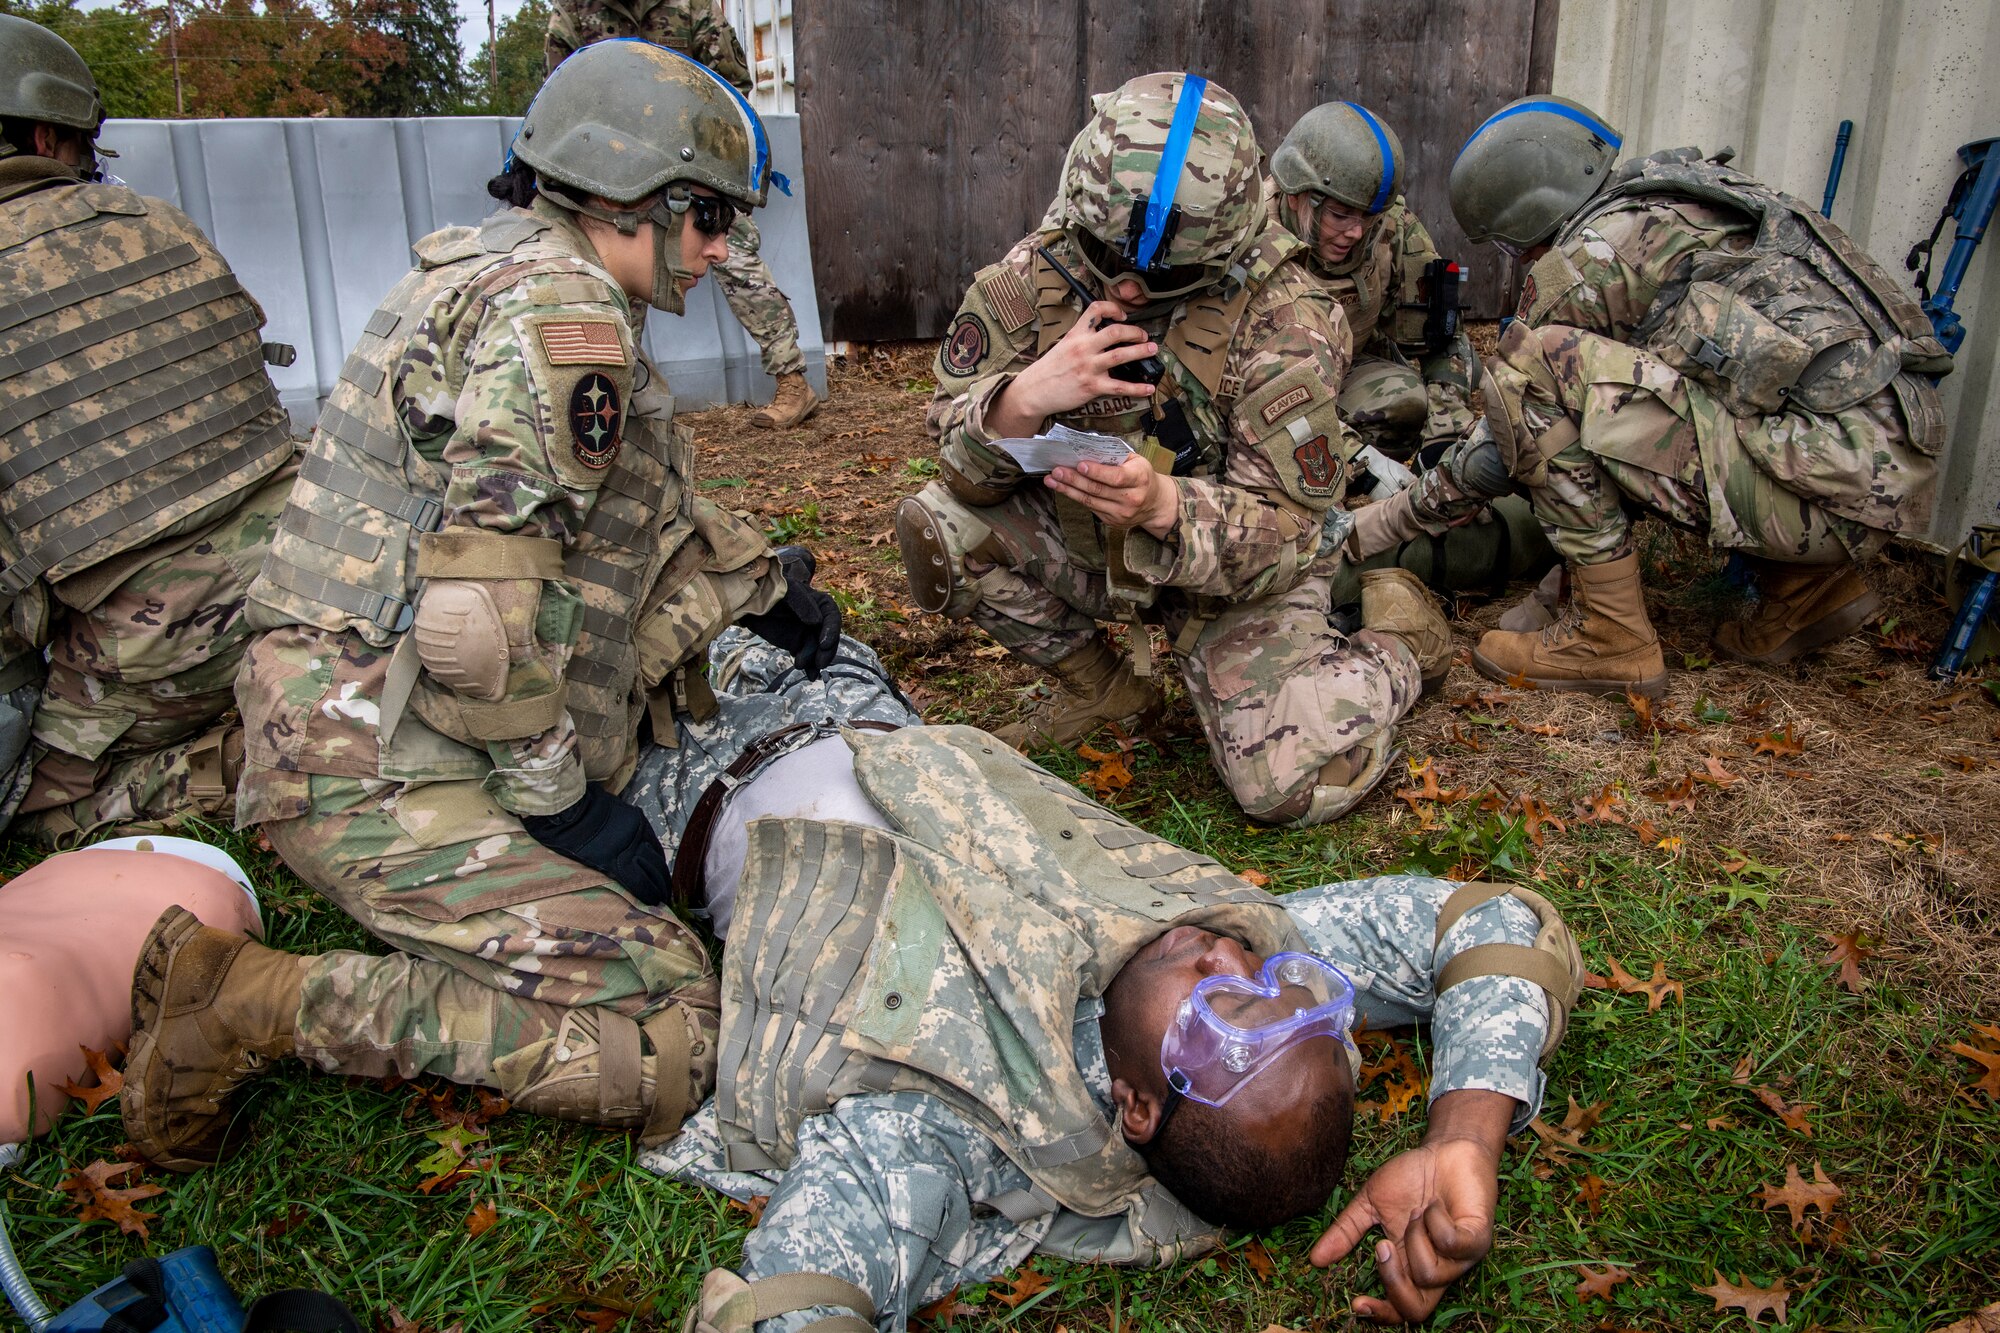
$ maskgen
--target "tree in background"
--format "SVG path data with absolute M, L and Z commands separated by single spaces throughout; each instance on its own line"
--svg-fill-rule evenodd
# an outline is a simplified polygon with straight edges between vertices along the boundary
M 521 115 L 545 77 L 544 43 L 551 9 L 546 0 L 526 0 L 519 10 L 500 24 L 497 44 L 498 90 L 489 90 L 489 43 L 483 42 L 464 68 L 464 81 L 467 91 L 464 106 L 465 114 Z
M 452 0 L 366 0 L 357 10 L 357 20 L 398 43 L 403 51 L 400 60 L 386 69 L 378 81 L 356 93 L 346 114 L 377 116 L 422 116 L 458 114 L 464 108 L 468 94 L 456 7 Z
M 250 0 L 191 0 L 183 7 L 178 5 L 178 55 L 188 114 L 197 117 L 338 116 L 365 114 L 374 88 L 404 57 L 401 41 L 369 23 L 362 0 L 331 0 L 323 13 L 307 0 L 263 0 L 261 7 Z
M 30 19 L 58 33 L 78 51 L 92 71 L 109 116 L 139 118 L 170 116 L 174 113 L 172 75 L 160 50 L 159 11 L 130 4 L 120 8 L 82 10 L 75 0 L 0 0 L 0 12 Z

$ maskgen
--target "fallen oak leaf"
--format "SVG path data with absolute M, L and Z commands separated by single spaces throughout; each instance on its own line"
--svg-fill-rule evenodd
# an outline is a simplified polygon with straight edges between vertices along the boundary
M 1393 1117 L 1407 1111 L 1422 1096 L 1426 1085 L 1421 1081 L 1413 1083 L 1391 1082 L 1385 1086 L 1384 1093 L 1386 1100 L 1379 1113 L 1381 1122 L 1386 1122 Z
M 1521 671 L 1510 675 L 1504 683 L 1510 688 L 1522 691 L 1532 691 L 1538 688 L 1537 683 L 1526 676 L 1525 671 Z
M 1602 1270 L 1594 1269 L 1588 1265 L 1578 1264 L 1582 1276 L 1575 1290 L 1575 1298 L 1580 1302 L 1593 1299 L 1610 1301 L 1614 1287 L 1633 1280 L 1634 1275 L 1631 1271 L 1608 1265 Z
M 1781 730 L 1756 737 L 1752 745 L 1753 754 L 1769 756 L 1773 758 L 1794 757 L 1802 754 L 1805 748 L 1803 741 L 1794 737 L 1791 728 L 1789 724 Z
M 2000 1051 L 1986 1051 L 1964 1043 L 1954 1043 L 1946 1049 L 1982 1065 L 1985 1073 L 1970 1085 L 1970 1089 L 1985 1093 L 1989 1099 L 2000 1101 Z
M 1557 737 L 1563 734 L 1562 728 L 1557 724 L 1549 723 L 1526 726 L 1522 729 L 1530 734 L 1546 737 Z
M 1643 844 L 1655 845 L 1662 835 L 1657 827 L 1649 818 L 1642 818 L 1628 826 Z
M 1578 1197 L 1586 1207 L 1593 1221 L 1600 1216 L 1603 1196 L 1608 1186 L 1604 1179 L 1594 1174 L 1586 1174 L 1578 1184 Z
M 1740 775 L 1731 772 L 1724 767 L 1715 755 L 1705 756 L 1703 771 L 1690 771 L 1689 776 L 1693 780 L 1703 782 L 1721 788 L 1725 788 L 1741 780 Z
M 1794 1164 L 1787 1163 L 1785 1184 L 1781 1187 L 1765 1186 L 1757 1193 L 1765 1210 L 1783 1206 L 1790 1214 L 1794 1228 L 1805 1225 L 1807 1209 L 1817 1208 L 1825 1218 L 1830 1216 L 1844 1197 L 1844 1191 L 1830 1180 L 1819 1161 L 1813 1163 L 1814 1180 L 1807 1183 Z
M 1277 1263 L 1260 1239 L 1252 1239 L 1241 1251 L 1243 1259 L 1259 1280 L 1268 1282 L 1277 1274 Z
M 988 1294 L 1011 1309 L 1017 1308 L 1031 1298 L 1052 1285 L 1053 1279 L 1037 1271 L 1031 1266 L 1024 1266 L 1015 1273 L 988 1283 Z
M 1705 1287 L 1695 1286 L 1691 1290 L 1712 1297 L 1715 1303 L 1714 1312 L 1719 1313 L 1733 1307 L 1741 1310 L 1752 1323 L 1759 1322 L 1765 1313 L 1773 1314 L 1781 1324 L 1787 1319 L 1786 1308 L 1791 1292 L 1781 1278 L 1769 1288 L 1742 1285 L 1743 1277 L 1740 1273 L 1735 1283 L 1722 1282 L 1718 1271 L 1714 1276 L 1713 1286 Z
M 1813 1131 L 1807 1120 L 1807 1111 L 1815 1104 L 1807 1103 L 1787 1104 L 1781 1094 L 1769 1086 L 1760 1085 L 1750 1089 L 1759 1101 L 1789 1128 L 1808 1138 L 1813 1138 Z
M 1857 929 L 1842 935 L 1822 932 L 1823 938 L 1835 947 L 1819 961 L 1824 965 L 1838 965 L 1838 983 L 1853 994 L 1862 994 L 1868 985 L 1859 970 L 1858 963 L 1874 956 L 1877 951 L 1868 944 L 1869 937 Z
M 1541 847 L 1544 843 L 1543 827 L 1552 825 L 1558 833 L 1567 832 L 1567 824 L 1552 813 L 1547 805 L 1531 795 L 1524 793 L 1516 798 L 1515 807 L 1523 819 L 1529 836 L 1534 846 Z
M 752 1228 L 759 1226 L 765 1210 L 768 1205 L 770 1196 L 766 1194 L 752 1195 L 747 1201 L 732 1199 L 726 1201 L 727 1211 L 740 1212 L 746 1215 Z
M 1129 786 L 1133 780 L 1133 774 L 1127 762 L 1125 753 L 1118 751 L 1108 753 L 1084 744 L 1076 750 L 1079 758 L 1095 766 L 1083 775 L 1082 780 L 1100 799 L 1107 799 Z
M 1587 814 L 1583 813 L 1580 806 L 1579 818 L 1585 822 L 1600 823 L 1624 823 L 1623 818 L 1617 812 L 1619 806 L 1623 804 L 1624 796 L 1622 786 L 1614 781 L 1604 785 L 1587 803 Z
M 162 1186 L 148 1184 L 119 1189 L 110 1182 L 140 1168 L 138 1163 L 117 1163 L 100 1160 L 70 1172 L 58 1187 L 70 1195 L 80 1207 L 78 1217 L 83 1222 L 102 1220 L 114 1223 L 122 1233 L 149 1238 L 147 1223 L 158 1215 L 132 1206 L 138 1201 L 166 1193 Z
M 1677 783 L 1646 791 L 1645 795 L 1654 800 L 1661 802 L 1670 812 L 1677 809 L 1692 813 L 1695 808 L 1694 775 L 1690 773 L 1682 777 Z
M 1652 700 L 1644 695 L 1629 691 L 1624 695 L 1635 716 L 1636 729 L 1641 736 L 1658 731 L 1658 726 L 1654 720 Z
M 96 1075 L 95 1085 L 87 1087 L 78 1086 L 72 1079 L 54 1084 L 56 1090 L 84 1105 L 86 1115 L 96 1113 L 103 1103 L 121 1092 L 123 1084 L 122 1074 L 112 1066 L 105 1052 L 99 1051 L 80 1045 L 78 1049 L 82 1053 L 88 1070 Z
M 1270 876 L 1264 872 L 1251 867 L 1236 871 L 1237 877 L 1254 886 L 1262 888 L 1268 887 L 1271 882 Z
M 495 1225 L 498 1219 L 497 1208 L 490 1200 L 476 1204 L 466 1218 L 466 1227 L 470 1237 L 477 1238 Z
M 955 1288 L 944 1296 L 933 1302 L 914 1311 L 911 1317 L 912 1324 L 950 1328 L 955 1319 L 961 1316 L 974 1317 L 990 1313 L 981 1306 L 967 1303 L 959 1299 L 961 1289 Z
M 1935 1333 L 2000 1333 L 2000 1302 L 1995 1302 L 1935 1331 Z
M 1684 982 L 1671 980 L 1666 977 L 1664 960 L 1656 960 L 1650 979 L 1641 980 L 1626 971 L 1615 957 L 1606 955 L 1610 970 L 1608 978 L 1613 988 L 1624 994 L 1645 994 L 1649 997 L 1648 1012 L 1658 1011 L 1666 995 L 1670 993 L 1681 1003 L 1685 1003 Z

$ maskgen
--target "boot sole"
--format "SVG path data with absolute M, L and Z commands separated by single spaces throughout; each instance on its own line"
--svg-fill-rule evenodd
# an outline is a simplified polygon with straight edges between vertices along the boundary
M 1526 678 L 1536 689 L 1557 692 L 1577 692 L 1617 698 L 1631 692 L 1655 700 L 1664 694 L 1668 678 L 1664 672 L 1656 676 L 1634 680 L 1602 678 Z M 1473 665 L 1482 676 L 1502 684 L 1510 683 L 1511 675 L 1483 655 L 1475 648 L 1472 652 Z
M 124 1067 L 124 1086 L 121 1096 L 121 1117 L 128 1139 L 157 1166 L 179 1173 L 190 1173 L 214 1164 L 215 1159 L 192 1157 L 156 1146 L 166 1138 L 166 1127 L 149 1124 L 151 1109 L 155 1102 L 149 1090 L 156 1075 L 163 1084 L 171 1084 L 172 1071 L 159 1068 L 156 1025 L 169 985 L 172 961 L 184 941 L 203 928 L 199 920 L 183 909 L 173 908 L 167 915 L 172 918 L 163 928 L 158 924 L 150 935 L 135 967 L 132 1004 L 135 1032 Z
M 1766 654 L 1756 655 L 1731 651 L 1719 638 L 1713 643 L 1717 653 L 1728 660 L 1757 665 L 1783 665 L 1804 654 L 1847 637 L 1880 612 L 1882 605 L 1879 595 L 1871 591 L 1816 621 L 1803 627 Z
M 755 428 L 770 430 L 793 429 L 801 425 L 815 414 L 820 406 L 818 400 L 794 421 L 784 422 L 759 414 L 752 417 L 750 423 Z

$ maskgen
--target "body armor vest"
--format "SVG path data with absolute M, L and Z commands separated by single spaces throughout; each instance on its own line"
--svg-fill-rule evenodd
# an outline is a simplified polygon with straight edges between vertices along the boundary
M 1932 378 L 1950 372 L 1952 361 L 1913 297 L 1838 227 L 1810 206 L 1687 147 L 1652 155 L 1618 167 L 1600 193 L 1566 222 L 1556 241 L 1559 246 L 1606 213 L 1688 199 L 1739 211 L 1756 224 L 1747 250 L 1711 249 L 1696 253 L 1660 290 L 1633 338 L 1670 365 L 1716 391 L 1726 409 L 1741 417 L 1776 413 L 1791 402 L 1816 413 L 1840 412 L 1893 386 L 1913 448 L 1933 457 L 1942 445 L 1945 422 Z
M 1100 400 L 1059 416 L 1065 425 L 1119 436 L 1165 471 L 1173 458 L 1149 433 L 1147 416 L 1178 403 L 1202 448 L 1202 460 L 1190 475 L 1213 476 L 1220 470 L 1228 416 L 1242 390 L 1241 382 L 1224 373 L 1231 347 L 1250 303 L 1286 260 L 1304 251 L 1301 241 L 1280 226 L 1270 225 L 1241 252 L 1218 285 L 1184 302 L 1167 332 L 1156 340 L 1167 372 L 1151 399 Z M 1082 317 L 1069 287 L 1039 254 L 1032 260 L 1031 291 L 1037 324 L 1037 358 L 1046 354 Z M 1096 520 L 1086 507 L 1059 495 L 1054 502 L 1070 553 L 1084 569 L 1103 570 L 1106 555 Z M 1059 232 L 1043 236 L 1044 244 L 1053 250 L 1068 243 Z M 1152 589 L 1122 589 L 1145 600 Z
M 1001 1205 L 1019 1219 L 1060 1206 L 1092 1218 L 1127 1213 L 1146 1224 L 1148 1236 L 1094 1241 L 1099 1257 L 1166 1260 L 1214 1234 L 1150 1179 L 1142 1160 L 1098 1109 L 1077 1069 L 1071 1035 L 1078 1004 L 1100 996 L 1133 954 L 1176 925 L 1191 924 L 1231 935 L 1261 953 L 1304 947 L 1282 906 L 1215 863 L 1137 829 L 983 733 L 962 726 L 848 735 L 860 785 L 900 833 L 837 823 L 765 820 L 750 825 L 750 848 L 724 966 L 717 1109 L 732 1168 L 785 1166 L 794 1158 L 800 1122 L 854 1093 L 913 1090 L 937 1096 L 1001 1147 L 1035 1182 L 1035 1198 Z
M 321 414 L 296 487 L 251 595 L 260 627 L 293 622 L 355 632 L 378 649 L 396 644 L 411 624 L 422 583 L 415 573 L 418 538 L 442 525 L 447 468 L 440 459 L 446 435 L 412 446 L 393 392 L 396 368 L 426 312 L 449 293 L 494 292 L 524 281 L 546 281 L 549 301 L 612 301 L 612 288 L 567 246 L 547 218 L 512 208 L 493 215 L 477 228 L 449 227 L 417 242 L 419 266 L 402 280 L 370 318 Z M 639 601 L 692 532 L 692 491 L 685 486 L 692 450 L 672 422 L 673 400 L 642 356 L 619 451 L 573 544 L 565 551 L 564 572 L 583 597 L 581 628 L 565 675 L 568 710 L 578 732 L 580 757 L 588 779 L 607 782 L 630 764 L 640 699 L 632 627 Z M 425 677 L 416 711 L 434 723 L 452 716 L 455 698 Z
M 53 583 L 171 535 L 192 531 L 289 462 L 294 452 L 287 416 L 264 368 L 268 349 L 259 336 L 264 314 L 199 228 L 174 207 L 115 185 L 84 183 L 53 165 L 51 175 L 0 189 L 0 530 L 0 609 L 44 579 Z

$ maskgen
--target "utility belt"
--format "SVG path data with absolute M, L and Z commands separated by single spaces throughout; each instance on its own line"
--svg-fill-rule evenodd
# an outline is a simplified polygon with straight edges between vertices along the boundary
M 900 724 L 864 719 L 845 722 L 826 720 L 793 723 L 754 740 L 704 791 L 696 803 L 677 846 L 672 869 L 671 891 L 673 906 L 682 914 L 704 901 L 704 866 L 714 827 L 730 795 L 775 760 L 840 732 L 843 727 L 882 733 L 900 730 Z

